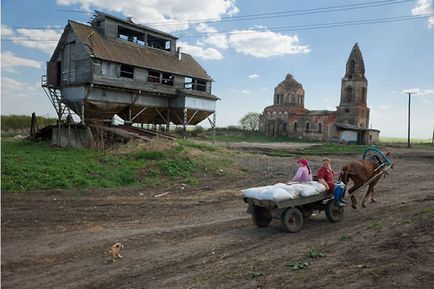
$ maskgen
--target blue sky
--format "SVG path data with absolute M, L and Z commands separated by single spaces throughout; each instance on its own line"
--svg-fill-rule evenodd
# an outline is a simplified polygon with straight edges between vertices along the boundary
M 222 99 L 217 103 L 217 116 L 218 126 L 236 125 L 241 117 L 249 111 L 261 112 L 265 106 L 272 105 L 273 88 L 290 72 L 305 88 L 305 106 L 309 109 L 334 109 L 339 104 L 341 79 L 344 74 L 346 60 L 354 43 L 358 42 L 364 57 L 368 82 L 368 105 L 371 109 L 371 126 L 381 130 L 381 136 L 405 137 L 407 133 L 407 96 L 401 92 L 410 89 L 418 93 L 412 97 L 412 137 L 429 139 L 432 135 L 434 126 L 434 17 L 414 18 L 418 16 L 429 16 L 434 12 L 433 0 L 392 0 L 388 3 L 378 0 L 247 1 L 225 0 L 133 0 L 129 1 L 107 0 L 7 0 L 1 2 L 2 27 L 1 104 L 1 114 L 30 114 L 34 111 L 39 115 L 55 116 L 55 112 L 40 86 L 41 75 L 45 73 L 45 63 L 50 57 L 59 36 L 68 19 L 87 22 L 92 15 L 87 12 L 96 9 L 122 17 L 133 16 L 136 21 L 171 33 L 179 37 L 179 44 L 185 52 L 192 54 L 214 79 L 213 93 Z M 373 19 L 389 19 L 400 17 L 415 17 L 405 21 L 313 29 L 295 30 L 293 26 L 343 22 Z M 324 13 L 324 8 L 343 5 L 349 9 Z M 280 15 L 275 12 L 302 10 L 304 15 Z M 320 13 L 311 13 L 306 9 L 317 9 Z M 214 21 L 196 21 L 199 19 L 211 19 Z M 45 30 L 32 28 L 50 28 Z

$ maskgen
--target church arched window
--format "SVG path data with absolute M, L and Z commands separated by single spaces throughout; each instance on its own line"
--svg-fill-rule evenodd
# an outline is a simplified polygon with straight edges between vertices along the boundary
M 345 91 L 345 98 L 346 102 L 352 102 L 352 96 L 353 90 L 351 86 L 348 86 Z
M 310 128 L 310 124 L 308 120 L 305 124 L 305 132 L 309 132 Z
M 323 127 L 323 126 L 322 122 L 319 122 L 318 125 L 318 133 L 322 133 Z
M 294 122 L 293 127 L 293 131 L 296 132 L 297 132 L 297 122 Z
M 366 104 L 366 89 L 364 86 L 362 89 L 361 102 L 364 104 Z

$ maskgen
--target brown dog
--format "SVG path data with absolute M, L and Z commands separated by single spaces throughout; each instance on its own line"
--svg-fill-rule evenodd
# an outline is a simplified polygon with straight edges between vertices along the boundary
M 123 245 L 121 243 L 117 242 L 112 247 L 111 246 L 107 252 L 110 257 L 111 255 L 111 259 L 113 262 L 117 259 L 115 258 L 122 258 L 122 255 L 121 257 L 120 252 L 123 247 Z

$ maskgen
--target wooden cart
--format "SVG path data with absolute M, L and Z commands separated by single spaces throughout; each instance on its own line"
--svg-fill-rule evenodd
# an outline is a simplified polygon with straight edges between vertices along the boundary
M 251 214 L 253 222 L 257 227 L 267 227 L 271 222 L 273 218 L 279 220 L 283 229 L 292 233 L 300 231 L 303 225 L 303 219 L 311 216 L 314 210 L 324 210 L 329 221 L 334 222 L 338 222 L 342 220 L 344 215 L 344 207 L 339 207 L 335 202 L 331 193 L 324 192 L 317 195 L 279 201 L 267 201 L 244 197 L 243 199 L 248 205 L 247 213 Z

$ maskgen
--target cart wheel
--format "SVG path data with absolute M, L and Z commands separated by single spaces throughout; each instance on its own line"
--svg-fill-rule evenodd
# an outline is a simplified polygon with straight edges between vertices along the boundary
M 313 209 L 304 209 L 303 207 L 303 213 L 302 211 L 303 217 L 303 218 L 307 218 L 311 217 L 313 213 Z
M 293 233 L 297 232 L 302 229 L 303 223 L 303 215 L 301 211 L 297 208 L 288 208 L 283 214 L 281 218 L 281 224 L 283 229 L 289 232 Z
M 252 216 L 253 223 L 258 227 L 266 227 L 271 223 L 272 219 L 272 217 L 270 211 L 266 208 L 259 206 L 254 206 Z
M 344 216 L 344 208 L 342 207 L 338 207 L 335 202 L 334 200 L 329 200 L 327 203 L 325 211 L 325 213 L 329 221 L 335 223 L 333 222 L 338 222 L 342 220 Z

